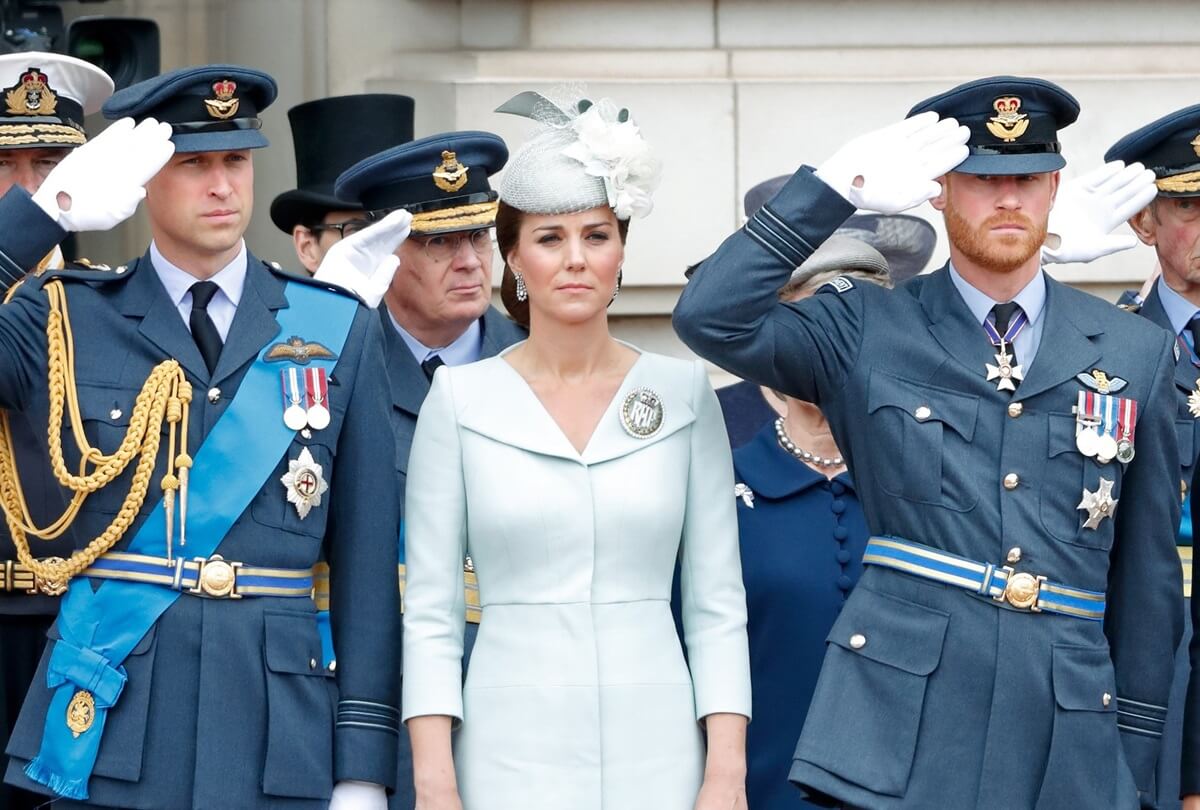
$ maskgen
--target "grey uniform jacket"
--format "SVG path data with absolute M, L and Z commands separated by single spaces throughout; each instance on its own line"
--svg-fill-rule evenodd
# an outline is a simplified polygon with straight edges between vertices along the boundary
M 1017 569 L 1078 588 L 1108 593 L 1104 624 L 1073 617 L 1019 611 L 974 593 L 870 565 L 828 636 L 828 651 L 790 777 L 817 798 L 873 808 L 1125 808 L 1154 805 L 1154 770 L 1181 615 L 1181 580 L 1174 542 L 1179 510 L 1171 337 L 1144 320 L 1049 279 L 1040 350 L 1015 394 L 999 391 L 983 372 L 995 353 L 944 269 L 892 289 L 857 283 L 828 285 L 808 300 L 784 305 L 775 294 L 790 274 L 854 209 L 807 170 L 800 170 L 781 192 L 698 268 L 674 312 L 674 328 L 690 347 L 733 373 L 820 405 L 848 462 L 872 533 L 902 537 L 978 561 L 1002 565 L 1013 546 L 1022 549 Z M 1073 409 L 1080 386 L 1075 375 L 1098 368 L 1129 381 L 1122 394 L 1139 402 L 1135 460 L 1098 464 L 1076 452 Z M 1114 482 L 1115 516 L 1088 530 L 1078 506 L 1084 488 L 1095 491 L 1101 477 Z
M 395 476 L 402 508 L 405 497 L 409 455 L 419 411 L 430 389 L 430 381 L 393 324 L 385 305 L 381 304 L 378 309 L 382 325 L 391 399 L 389 416 L 395 437 Z M 483 337 L 481 359 L 492 357 L 511 345 L 526 338 L 526 332 L 493 307 L 489 307 L 482 318 Z M 415 803 L 413 788 L 411 752 L 406 728 L 401 728 L 397 790 L 388 803 L 390 810 L 412 810 Z M 470 622 L 466 628 L 464 642 L 465 656 L 469 658 L 478 626 Z
M 89 787 L 91 803 L 124 808 L 296 808 L 326 810 L 333 782 L 350 778 L 394 786 L 398 716 L 399 609 L 395 573 L 399 508 L 390 464 L 393 438 L 378 428 L 388 400 L 379 321 L 360 305 L 328 382 L 331 424 L 307 437 L 299 433 L 221 543 L 217 553 L 250 566 L 309 569 L 324 551 L 332 566 L 333 631 L 339 654 L 336 673 L 321 668 L 321 646 L 311 599 L 270 597 L 218 600 L 182 595 L 171 605 L 123 663 L 129 679 L 108 718 Z M 61 272 L 75 332 L 75 368 L 84 428 L 91 444 L 112 453 L 125 433 L 136 396 L 151 367 L 170 357 L 179 360 L 194 388 L 189 441 L 193 454 L 232 401 L 252 360 L 268 344 L 284 341 L 274 314 L 288 305 L 284 277 L 250 256 L 244 290 L 215 371 L 210 377 L 192 337 L 146 256 L 121 272 Z M 0 406 L 46 421 L 46 294 L 40 289 L 50 274 L 23 286 L 0 312 Z M 10 742 L 7 782 L 45 792 L 25 777 L 22 768 L 39 750 L 51 692 L 45 684 L 45 655 Z M 280 480 L 305 447 L 322 467 L 329 490 L 302 520 Z M 129 489 L 132 464 L 120 478 L 88 498 L 76 522 L 76 536 L 87 542 L 109 524 Z M 21 221 L 47 239 L 63 236 L 46 217 L 30 214 L 28 196 L 0 200 L 0 221 Z M 259 403 L 263 423 L 282 418 L 281 398 Z M 150 494 L 118 548 L 124 547 L 156 503 Z M 74 441 L 64 439 L 68 468 L 75 467 Z M 166 466 L 161 451 L 152 481 L 160 481 Z

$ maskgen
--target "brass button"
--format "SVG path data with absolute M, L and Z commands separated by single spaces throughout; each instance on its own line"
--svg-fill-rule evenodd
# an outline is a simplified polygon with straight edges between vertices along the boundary
M 317 666 L 317 662 L 315 658 L 311 658 L 310 661 L 310 669 L 315 669 Z
M 867 640 L 864 634 L 855 634 L 850 637 L 849 643 L 851 648 L 857 650 L 861 649 L 866 645 Z
M 222 393 L 220 389 L 216 387 L 208 389 L 207 398 L 210 403 L 215 404 L 220 400 Z
M 1110 706 L 1112 698 L 1110 694 L 1106 692 L 1102 697 L 1102 703 L 1104 707 Z
M 1022 553 L 1020 547 L 1014 547 L 1009 550 L 1006 557 L 1006 561 L 1010 564 L 1015 564 L 1020 561 Z
M 1013 418 L 1016 418 L 1022 415 L 1023 411 L 1023 404 L 1019 402 L 1013 402 L 1008 405 L 1007 410 L 1008 415 Z
M 920 421 L 924 421 L 930 418 L 932 414 L 931 409 L 925 405 L 921 405 L 915 409 L 914 414 L 915 418 Z
M 1019 476 L 1014 473 L 1008 473 L 1003 480 L 1003 485 L 1006 490 L 1015 490 L 1020 482 Z

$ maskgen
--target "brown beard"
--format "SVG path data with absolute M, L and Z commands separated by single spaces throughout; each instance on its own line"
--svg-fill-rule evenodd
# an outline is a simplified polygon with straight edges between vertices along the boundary
M 990 271 L 1004 273 L 1012 272 L 1022 267 L 1041 249 L 1047 234 L 1047 222 L 1036 225 L 1030 218 L 1018 213 L 1000 213 L 988 218 L 977 229 L 959 215 L 953 207 L 947 206 L 944 210 L 944 218 L 949 240 L 958 250 L 974 263 Z M 1004 224 L 1017 224 L 1027 229 L 1023 235 L 998 237 L 990 234 L 990 229 Z

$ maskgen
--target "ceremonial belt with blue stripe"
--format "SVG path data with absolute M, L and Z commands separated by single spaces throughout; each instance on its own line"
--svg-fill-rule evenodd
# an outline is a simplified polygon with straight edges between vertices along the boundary
M 978 562 L 901 538 L 891 537 L 871 537 L 862 562 L 897 570 L 927 579 L 978 593 L 1021 610 L 1032 612 L 1051 612 L 1101 622 L 1105 609 L 1105 593 L 1081 589 L 1049 581 L 1045 577 L 1023 572 L 1015 572 L 1012 567 Z
M 313 597 L 313 570 L 253 567 L 223 559 L 220 555 L 204 558 L 186 559 L 178 556 L 172 561 L 156 556 L 118 552 L 110 552 L 97 559 L 83 574 L 88 577 L 154 584 L 206 598 L 237 599 L 248 596 Z

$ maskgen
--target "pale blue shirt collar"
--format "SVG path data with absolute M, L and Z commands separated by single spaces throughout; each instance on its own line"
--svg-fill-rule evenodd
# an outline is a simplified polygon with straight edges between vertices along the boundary
M 994 306 L 1000 302 L 994 300 L 973 286 L 960 275 L 951 262 L 948 267 L 952 282 L 974 317 L 981 327 Z M 1025 313 L 1031 326 L 1039 326 L 1046 299 L 1046 284 L 1043 270 L 1039 268 L 1037 274 L 1013 299 Z
M 1156 283 L 1161 304 L 1175 334 L 1181 335 L 1192 319 L 1200 310 L 1197 306 L 1169 287 L 1161 276 Z
M 231 262 L 209 279 L 218 285 L 219 291 L 208 307 L 208 312 L 223 340 L 227 338 L 234 314 L 244 289 L 247 270 L 247 250 L 243 239 L 238 253 Z M 190 289 L 199 279 L 167 260 L 153 241 L 149 247 L 152 264 L 170 299 L 180 313 L 186 326 L 189 322 L 191 303 Z
M 479 360 L 482 353 L 482 328 L 480 319 L 473 321 L 466 331 L 446 347 L 427 347 L 413 336 L 398 323 L 392 313 L 388 310 L 389 319 L 416 360 L 419 365 L 433 355 L 438 355 L 445 364 L 451 366 L 465 365 Z

